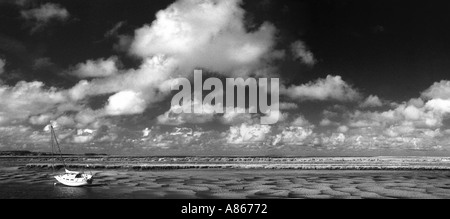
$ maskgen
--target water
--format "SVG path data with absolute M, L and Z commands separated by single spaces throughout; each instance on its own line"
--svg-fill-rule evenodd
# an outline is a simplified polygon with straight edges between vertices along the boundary
M 125 170 L 111 171 L 107 170 L 94 172 L 95 176 L 94 185 L 86 187 L 68 187 L 61 185 L 54 186 L 55 180 L 51 177 L 52 171 L 11 168 L 0 168 L 0 198 L 7 199 L 31 199 L 35 198 L 54 199 L 115 199 L 119 198 L 128 199 L 154 199 L 175 198 L 179 199 L 190 198 L 250 198 L 254 199 L 259 198 L 450 198 L 450 171 L 347 171 L 337 170 L 323 171 L 287 170 L 237 170 L 227 169 L 143 171 L 129 171 Z

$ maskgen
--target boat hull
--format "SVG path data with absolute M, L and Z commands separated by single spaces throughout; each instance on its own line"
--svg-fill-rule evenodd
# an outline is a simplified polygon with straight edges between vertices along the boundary
M 92 183 L 92 176 L 87 174 L 82 174 L 84 175 L 80 178 L 75 178 L 70 176 L 72 175 L 68 174 L 62 174 L 64 175 L 59 175 L 54 177 L 57 181 L 64 185 L 69 186 L 75 187 L 84 186 L 88 185 Z

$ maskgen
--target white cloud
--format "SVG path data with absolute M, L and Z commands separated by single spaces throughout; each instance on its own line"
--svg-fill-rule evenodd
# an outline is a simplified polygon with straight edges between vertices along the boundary
M 310 51 L 308 49 L 305 44 L 301 41 L 297 41 L 291 44 L 291 50 L 295 59 L 300 59 L 304 64 L 312 66 L 312 65 L 316 64 L 316 60 L 314 57 L 313 53 Z
M 188 104 L 184 104 L 180 106 L 175 105 L 171 107 L 168 111 L 161 115 L 157 117 L 158 124 L 171 125 L 179 125 L 187 123 L 199 124 L 209 122 L 213 120 L 215 115 L 214 111 L 214 107 L 208 104 L 203 104 L 201 100 L 194 99 L 193 101 L 189 101 Z M 183 113 L 185 108 L 189 108 L 193 109 L 195 107 L 201 107 L 202 107 L 204 113 Z M 179 108 L 181 108 L 182 113 L 174 113 Z
M 275 28 L 271 24 L 265 23 L 254 32 L 247 32 L 244 23 L 244 10 L 240 7 L 241 1 L 237 0 L 222 1 L 214 0 L 210 1 L 196 0 L 180 0 L 170 5 L 167 9 L 159 11 L 156 15 L 156 20 L 150 25 L 145 25 L 136 31 L 134 40 L 131 45 L 130 53 L 145 58 L 157 55 L 164 55 L 176 59 L 179 67 L 185 71 L 190 71 L 197 67 L 221 73 L 227 73 L 243 69 L 250 70 L 258 66 L 271 51 L 274 43 Z
M 169 77 L 176 67 L 172 59 L 167 59 L 162 56 L 157 56 L 145 60 L 137 70 L 132 69 L 127 71 L 122 74 L 117 74 L 102 78 L 97 78 L 90 81 L 82 80 L 68 91 L 74 100 L 80 100 L 90 96 L 93 96 L 112 93 L 116 93 L 121 91 L 132 90 L 147 94 L 143 96 L 147 103 L 157 102 L 163 97 L 170 93 L 170 89 L 167 89 L 167 83 L 163 83 L 166 81 L 170 81 Z
M 127 37 L 130 46 L 128 52 L 141 58 L 143 63 L 136 69 L 123 70 L 119 75 L 117 72 L 116 59 L 112 58 L 105 60 L 101 59 L 94 61 L 90 60 L 79 65 L 75 75 L 82 77 L 97 77 L 89 81 L 83 80 L 67 91 L 72 101 L 80 101 L 92 96 L 129 91 L 144 94 L 140 97 L 145 103 L 139 104 L 137 112 L 141 111 L 155 103 L 165 99 L 171 92 L 169 85 L 173 78 L 194 73 L 192 68 L 199 68 L 227 74 L 233 72 L 240 75 L 253 73 L 268 74 L 270 67 L 266 65 L 271 58 L 278 57 L 279 51 L 273 51 L 275 27 L 265 22 L 258 30 L 251 32 L 247 31 L 244 24 L 244 10 L 240 7 L 241 1 L 237 0 L 225 1 L 179 0 L 165 9 L 158 12 L 154 21 L 136 30 L 134 37 Z M 181 124 L 189 121 L 194 122 L 204 122 L 210 120 L 204 116 L 186 115 L 172 115 L 170 110 L 157 118 L 159 122 L 165 124 Z M 118 23 L 114 29 L 120 28 L 124 23 Z M 106 115 L 111 114 L 111 110 L 105 108 Z
M 444 80 L 442 80 L 442 81 L 434 83 L 433 85 L 422 93 L 422 96 L 426 98 L 427 99 L 450 99 L 450 81 Z
M 307 127 L 313 127 L 313 126 L 304 116 L 300 115 L 295 119 L 293 120 L 291 124 L 292 126 Z
M 5 70 L 4 69 L 5 63 L 6 65 L 6 60 L 2 59 L 0 59 L 0 74 L 4 73 Z
M 406 120 L 417 120 L 421 118 L 422 116 L 422 111 L 417 108 L 414 106 L 408 106 L 404 108 L 402 112 L 405 117 Z
M 74 119 L 76 123 L 76 127 L 79 128 L 87 126 L 96 122 L 98 118 L 104 116 L 104 112 L 103 112 L 99 110 L 95 111 L 91 109 L 88 108 L 80 110 L 75 116 Z
M 151 129 L 147 128 L 146 127 L 143 131 L 142 129 L 143 136 L 141 137 L 148 137 L 151 132 Z
M 336 149 L 336 146 L 342 146 L 346 140 L 347 138 L 345 134 L 341 133 L 332 133 L 330 137 L 326 136 L 327 137 L 322 137 L 321 140 L 323 145 L 331 149 Z
M 118 59 L 115 55 L 105 60 L 101 58 L 96 60 L 88 60 L 84 63 L 81 63 L 75 66 L 71 73 L 72 74 L 78 77 L 83 78 L 107 77 L 117 74 L 119 70 L 118 69 L 117 67 L 118 63 Z
M 191 128 L 179 127 L 175 127 L 171 130 L 163 132 L 160 130 L 156 130 L 152 127 L 151 129 L 144 129 L 144 135 L 137 144 L 144 149 L 164 149 L 189 148 L 189 150 L 202 149 L 205 142 L 209 142 L 209 132 L 206 132 L 200 129 L 195 130 Z M 214 140 L 217 142 L 217 139 Z
M 94 135 L 85 135 L 77 136 L 79 135 L 74 135 L 73 138 L 72 142 L 74 143 L 81 144 L 89 142 L 93 140 L 94 139 Z
M 359 145 L 358 148 L 372 149 L 387 148 L 420 150 L 433 149 L 440 150 L 445 143 L 442 137 L 445 133 L 442 129 L 445 128 L 444 121 L 450 113 L 450 84 L 446 80 L 433 84 L 430 88 L 423 92 L 421 98 L 414 98 L 408 101 L 398 104 L 391 104 L 392 109 L 384 111 L 361 111 L 357 110 L 344 116 L 346 119 L 346 126 L 351 127 L 346 133 L 350 135 L 348 144 Z
M 42 114 L 38 116 L 34 116 L 30 117 L 29 122 L 34 125 L 42 125 L 47 124 L 51 121 L 50 120 L 54 118 L 54 115 L 52 114 Z
M 32 32 L 33 32 L 41 28 L 46 25 L 51 21 L 54 21 L 52 20 L 63 22 L 61 21 L 66 21 L 70 16 L 69 12 L 64 8 L 58 4 L 50 3 L 45 3 L 47 4 L 42 4 L 39 8 L 35 8 L 28 10 L 22 10 L 21 13 L 22 18 L 29 20 L 33 22 L 33 26 Z
M 125 115 L 142 113 L 145 110 L 146 106 L 145 100 L 142 98 L 142 94 L 140 93 L 129 90 L 130 91 L 122 91 L 115 94 L 109 97 L 108 102 L 105 107 L 105 113 L 108 115 Z
M 66 127 L 71 127 L 75 125 L 75 122 L 73 118 L 69 116 L 61 116 L 54 121 L 61 126 Z
M 243 124 L 236 126 L 231 126 L 229 132 L 228 132 L 226 137 L 227 141 L 227 143 L 232 144 L 242 144 L 249 143 L 262 142 L 266 140 L 266 135 L 268 135 L 271 131 L 271 126 L 267 125 L 262 125 L 258 124 L 250 125 L 243 123 Z
M 416 130 L 412 122 L 402 122 L 401 124 L 397 125 L 393 125 L 386 129 L 384 132 L 387 136 L 392 137 L 396 137 L 410 134 L 414 132 Z
M 349 101 L 353 101 L 361 99 L 361 94 L 339 76 L 333 76 L 329 75 L 324 79 L 319 79 L 313 82 L 310 82 L 306 84 L 297 86 L 294 85 L 288 88 L 282 87 L 280 92 L 292 98 L 293 99 L 302 101 L 305 100 L 328 100 Z
M 3 122 L 18 120 L 26 120 L 29 116 L 38 115 L 51 112 L 59 104 L 67 101 L 67 97 L 63 91 L 59 91 L 55 88 L 45 89 L 43 83 L 38 81 L 30 82 L 20 81 L 13 87 L 4 85 L 0 85 L 0 117 L 2 117 Z
M 222 123 L 226 124 L 237 125 L 235 124 L 250 123 L 256 123 L 258 119 L 256 115 L 255 114 L 245 113 L 238 113 L 239 109 L 240 111 L 239 107 L 234 108 L 230 107 L 226 107 L 225 112 L 221 118 Z M 242 109 L 245 110 L 247 109 Z
M 95 142 L 114 142 L 118 137 L 119 136 L 115 133 L 108 133 L 108 134 L 101 136 L 103 137 L 97 137 L 99 138 L 95 139 Z
M 349 129 L 350 128 L 344 125 L 343 126 L 339 126 L 337 130 L 342 133 L 344 133 L 348 132 Z
M 360 107 L 364 108 L 375 107 L 379 107 L 383 106 L 383 104 L 381 100 L 378 96 L 372 95 L 370 95 L 370 96 L 366 98 L 364 102 L 360 104 Z
M 409 100 L 408 103 L 410 105 L 414 106 L 418 108 L 422 108 L 423 107 L 425 103 L 423 99 L 421 98 L 413 98 Z
M 427 102 L 425 106 L 426 108 L 434 111 L 441 114 L 445 114 L 450 113 L 450 98 L 444 100 L 439 98 L 437 99 L 433 99 Z
M 42 131 L 36 131 L 31 127 L 24 125 L 9 125 L 5 126 L 0 126 L 0 134 L 1 144 L 3 144 L 10 150 L 22 150 L 24 149 L 34 151 L 34 150 L 39 151 L 47 151 L 50 149 L 49 143 L 50 137 L 49 133 Z M 58 135 L 58 139 L 62 139 L 63 135 Z
M 291 145 L 303 145 L 309 142 L 309 137 L 313 136 L 313 131 L 311 128 L 296 126 L 292 126 L 288 127 L 285 127 L 281 133 L 275 136 L 275 138 L 272 143 L 274 145 L 280 144 Z

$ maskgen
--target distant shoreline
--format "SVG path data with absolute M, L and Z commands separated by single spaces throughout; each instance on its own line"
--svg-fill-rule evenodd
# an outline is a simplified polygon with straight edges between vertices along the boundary
M 124 169 L 137 170 L 182 169 L 282 169 L 305 170 L 450 170 L 450 157 L 307 157 L 204 157 L 184 157 L 130 156 L 63 156 L 63 160 L 68 168 L 77 169 Z M 0 156 L 0 164 L 9 165 L 7 166 L 16 165 L 23 168 L 42 169 L 63 168 L 63 163 L 59 157 L 43 156 L 28 156 L 4 157 Z
M 442 158 L 450 160 L 450 156 L 440 155 L 410 155 L 390 156 L 376 155 L 358 156 L 346 155 L 330 156 L 324 155 L 320 156 L 308 155 L 148 155 L 134 154 L 120 155 L 116 154 L 96 153 L 63 153 L 62 156 L 64 158 L 84 158 L 82 157 L 90 158 L 94 157 L 111 158 L 147 158 L 151 157 L 160 158 L 238 158 L 236 159 L 245 158 L 278 158 L 282 159 L 285 158 L 289 159 L 304 158 L 337 158 L 404 158 Z M 38 151 L 14 150 L 12 151 L 0 151 L 0 159 L 5 158 L 40 158 L 59 157 L 61 156 L 57 153 L 46 152 Z
M 211 165 L 207 164 L 118 164 L 107 165 L 99 164 L 69 164 L 66 168 L 79 169 L 122 169 L 143 171 L 148 170 L 169 170 L 192 169 L 237 169 L 235 170 L 244 169 L 260 169 L 283 170 L 404 170 L 417 170 L 415 171 L 423 170 L 446 171 L 450 170 L 450 166 L 426 166 L 422 165 L 402 166 L 365 165 L 316 165 L 318 164 L 304 165 L 268 164 L 215 164 Z M 25 168 L 30 169 L 52 169 L 52 164 L 38 163 L 25 164 Z M 54 167 L 57 169 L 62 169 L 64 165 L 59 164 Z

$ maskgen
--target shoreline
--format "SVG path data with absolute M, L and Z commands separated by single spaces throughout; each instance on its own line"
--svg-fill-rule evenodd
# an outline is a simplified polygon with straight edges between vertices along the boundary
M 144 170 L 170 170 L 193 169 L 258 169 L 281 170 L 397 170 L 401 171 L 410 170 L 419 171 L 424 170 L 433 170 L 446 171 L 450 170 L 450 166 L 426 166 L 422 165 L 406 166 L 391 166 L 369 165 L 316 165 L 307 165 L 285 164 L 218 164 L 214 165 L 206 164 L 132 164 L 112 164 L 108 165 L 102 164 L 66 164 L 67 168 L 78 169 L 115 169 Z M 22 167 L 28 169 L 52 169 L 52 164 L 40 163 L 29 163 Z M 60 169 L 64 167 L 63 164 L 57 164 L 53 167 L 56 169 Z
M 113 169 L 144 170 L 165 170 L 188 169 L 269 169 L 275 170 L 279 169 L 294 170 L 416 170 L 450 170 L 450 157 L 307 157 L 309 158 L 301 157 L 144 157 L 123 157 L 100 156 L 96 157 L 76 156 L 62 157 L 67 167 L 73 169 Z M 64 167 L 62 160 L 58 158 L 45 156 L 21 157 L 0 157 L 0 166 L 16 166 L 27 169 L 59 169 Z
M 117 169 L 150 170 L 193 169 L 275 169 L 312 170 L 450 170 L 450 158 L 446 157 L 330 157 L 290 158 L 250 157 L 144 157 L 73 157 L 69 158 L 64 158 L 67 168 L 100 169 Z M 55 168 L 63 168 L 62 162 L 56 158 L 35 158 L 29 159 L 13 159 L 29 169 L 37 168 L 50 169 L 53 164 Z
M 411 165 L 403 165 L 405 166 L 394 165 L 390 166 L 386 165 L 341 165 L 337 164 L 333 165 L 327 164 L 323 165 L 315 164 L 260 164 L 106 164 L 84 163 L 82 164 L 66 164 L 67 168 L 78 169 L 117 169 L 140 170 L 144 171 L 147 170 L 170 170 L 193 169 L 258 169 L 281 170 L 402 170 L 400 171 L 411 170 L 417 171 L 424 170 L 434 170 L 445 171 L 450 170 L 450 166 Z M 52 164 L 46 163 L 29 163 L 21 168 L 32 169 L 52 169 Z M 64 167 L 63 164 L 57 164 L 53 166 L 56 169 L 60 169 Z

